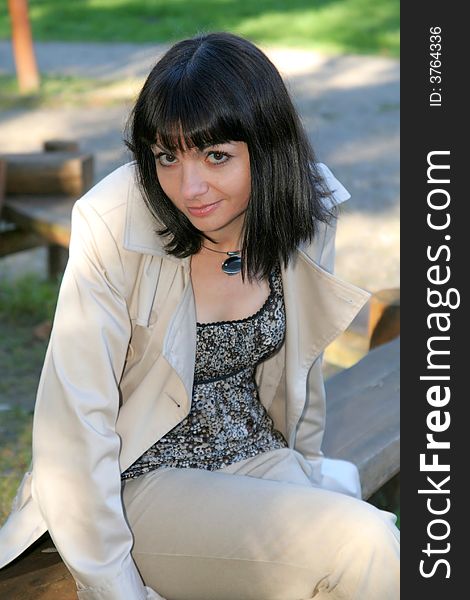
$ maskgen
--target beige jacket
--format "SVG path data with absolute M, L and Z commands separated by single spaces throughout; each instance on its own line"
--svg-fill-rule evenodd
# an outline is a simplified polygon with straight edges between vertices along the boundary
M 81 600 L 138 600 L 159 597 L 144 586 L 131 557 L 132 536 L 123 514 L 120 474 L 156 441 L 185 418 L 190 410 L 195 358 L 196 330 L 195 306 L 190 277 L 190 261 L 166 255 L 134 178 L 134 164 L 125 165 L 110 174 L 74 205 L 70 256 L 61 287 L 54 324 L 38 390 L 33 431 L 33 459 L 31 472 L 25 475 L 11 514 L 0 533 L 0 566 L 7 564 L 48 529 L 60 553 L 75 578 Z M 356 468 L 346 462 L 322 460 L 321 447 L 325 416 L 325 398 L 320 362 L 324 348 L 344 330 L 367 300 L 370 294 L 333 276 L 335 225 L 322 227 L 313 244 L 299 250 L 297 261 L 282 271 L 287 326 L 285 343 L 279 352 L 258 366 L 256 375 L 260 399 L 291 448 L 298 450 L 312 463 L 312 482 L 360 497 Z M 320 166 L 338 204 L 349 197 L 347 192 L 325 166 Z

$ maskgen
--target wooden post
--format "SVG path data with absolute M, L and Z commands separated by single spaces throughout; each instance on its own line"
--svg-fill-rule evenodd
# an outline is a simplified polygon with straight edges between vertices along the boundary
M 6 196 L 19 195 L 32 195 L 36 197 L 43 195 L 64 195 L 80 197 L 93 186 L 94 170 L 93 156 L 89 154 L 72 153 L 68 152 L 55 151 L 53 152 L 6 154 L 2 155 L 7 165 Z
M 70 152 L 75 153 L 79 152 L 79 145 L 77 141 L 73 140 L 55 139 L 50 140 L 43 141 L 43 150 L 46 152 Z
M 0 215 L 1 215 L 4 196 L 5 192 L 6 184 L 6 163 L 0 156 Z
M 78 144 L 75 140 L 48 140 L 45 144 L 46 151 L 42 152 L 1 155 L 0 164 L 6 165 L 6 194 L 3 212 L 5 220 L 17 227 L 0 235 L 0 258 L 14 252 L 44 244 L 48 244 L 48 268 L 50 277 L 55 280 L 63 271 L 68 258 L 68 248 L 70 237 L 70 213 L 75 199 L 89 190 L 94 183 L 93 155 L 79 153 Z
M 33 45 L 31 30 L 28 12 L 28 4 L 27 0 L 8 0 L 9 9 L 11 20 L 13 50 L 19 88 L 21 93 L 33 92 L 39 90 L 40 80 Z
M 382 290 L 372 295 L 370 302 L 370 308 L 369 325 L 368 330 L 371 349 L 387 342 L 400 335 L 400 288 L 391 288 Z
M 48 278 L 54 281 L 57 281 L 60 275 L 64 272 L 68 259 L 68 249 L 56 244 L 52 244 L 48 246 Z

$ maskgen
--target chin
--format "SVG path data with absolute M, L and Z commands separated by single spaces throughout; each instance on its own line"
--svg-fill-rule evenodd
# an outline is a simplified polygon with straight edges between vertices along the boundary
M 223 226 L 217 227 L 208 227 L 210 226 L 202 227 L 198 227 L 195 225 L 196 228 L 201 232 L 205 234 L 208 234 L 215 233 L 220 230 L 223 229 Z
M 199 231 L 206 233 L 207 232 L 214 232 L 222 229 L 227 226 L 229 222 L 225 223 L 225 222 L 219 223 L 221 222 L 209 222 L 209 218 L 205 220 L 201 218 L 197 219 L 193 218 L 189 219 L 195 228 L 196 227 Z

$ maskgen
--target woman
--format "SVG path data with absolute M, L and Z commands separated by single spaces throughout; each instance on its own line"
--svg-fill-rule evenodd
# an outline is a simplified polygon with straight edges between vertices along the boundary
M 129 143 L 136 161 L 115 171 L 77 202 L 73 210 L 70 259 L 63 279 L 52 333 L 39 388 L 33 431 L 33 471 L 26 475 L 12 514 L 1 533 L 4 565 L 47 530 L 76 581 L 81 600 L 138 600 L 149 598 L 221 600 L 330 598 L 398 599 L 398 535 L 392 516 L 361 501 L 356 468 L 348 463 L 323 459 L 320 449 L 325 411 L 320 355 L 328 343 L 345 329 L 369 297 L 367 293 L 332 276 L 335 222 L 334 205 L 350 197 L 325 166 L 315 164 L 312 151 L 279 73 L 265 55 L 251 43 L 227 32 L 204 35 L 175 44 L 152 69 L 131 115 Z

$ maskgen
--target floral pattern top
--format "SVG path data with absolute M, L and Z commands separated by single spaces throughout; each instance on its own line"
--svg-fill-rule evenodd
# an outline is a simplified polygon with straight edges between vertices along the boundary
M 132 465 L 122 475 L 123 479 L 133 478 L 159 467 L 195 468 L 214 470 L 270 450 L 287 447 L 287 443 L 282 434 L 274 428 L 272 420 L 259 400 L 255 377 L 256 366 L 281 348 L 285 335 L 285 313 L 280 269 L 278 265 L 270 275 L 270 295 L 258 312 L 245 319 L 197 324 L 196 361 L 191 410 L 187 417 L 152 446 Z

